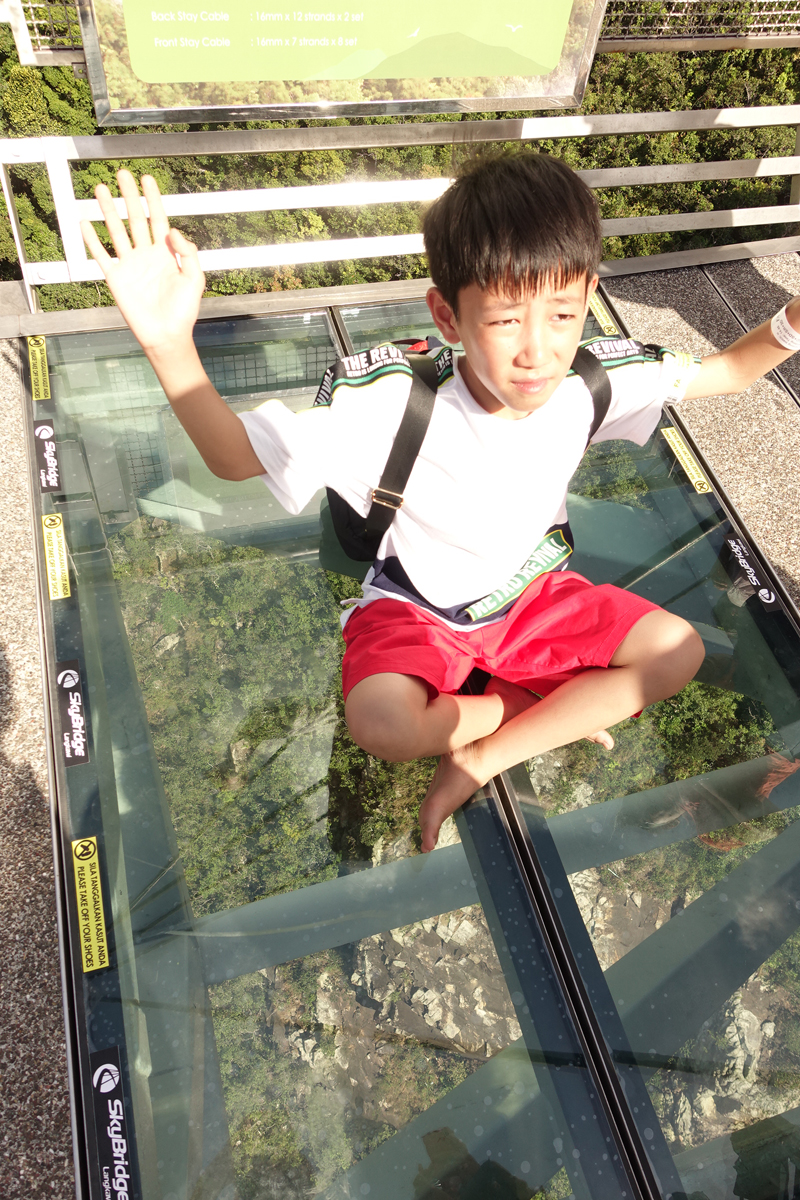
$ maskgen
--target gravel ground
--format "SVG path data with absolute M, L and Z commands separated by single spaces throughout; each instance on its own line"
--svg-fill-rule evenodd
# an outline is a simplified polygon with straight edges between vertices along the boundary
M 770 377 L 759 380 L 739 396 L 709 398 L 680 404 L 680 410 L 722 484 L 770 560 L 795 603 L 800 604 L 800 485 L 797 478 L 800 459 L 800 406 Z M 741 335 L 743 323 L 750 328 L 772 315 L 800 286 L 800 261 L 796 254 L 751 262 L 733 263 L 712 268 L 715 283 L 729 298 L 742 320 L 736 319 L 701 267 L 605 280 L 605 288 L 636 338 L 703 355 L 722 348 Z
M 16 343 L 0 341 L 0 407 L 5 435 L 0 443 L 0 698 L 0 956 L 4 967 L 0 980 L 0 1200 L 25 1200 L 45 1194 L 59 1200 L 74 1196 L 74 1187 L 45 760 L 44 733 L 27 476 L 23 450 Z M 794 598 L 800 604 L 800 501 L 797 464 L 800 460 L 800 408 L 775 382 L 763 379 L 739 397 L 692 402 L 681 407 L 696 438 Z M 725 346 L 747 328 L 767 318 L 800 288 L 800 260 L 795 254 L 776 258 L 687 270 L 608 279 L 606 287 L 637 338 L 702 353 Z M 783 373 L 800 393 L 800 355 Z M 710 280 L 728 297 L 734 316 Z
M 66 1069 L 65 1039 L 56 930 L 53 864 L 45 755 L 44 727 L 27 476 L 24 456 L 19 382 L 15 342 L 0 342 L 0 410 L 3 429 L 0 450 L 0 732 L 0 1008 L 0 1197 L 4 1200 L 30 1200 L 41 1195 L 66 1200 L 75 1193 Z

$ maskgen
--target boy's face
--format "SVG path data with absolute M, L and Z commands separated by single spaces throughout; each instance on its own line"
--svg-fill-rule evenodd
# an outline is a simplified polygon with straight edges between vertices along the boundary
M 461 290 L 458 297 L 459 312 L 457 317 L 436 287 L 429 289 L 427 300 L 433 319 L 445 339 L 451 343 L 461 342 L 466 355 L 460 364 L 461 374 L 474 399 L 489 413 L 507 419 L 520 419 L 546 404 L 568 372 L 581 338 L 589 299 L 599 281 L 595 275 L 590 281 L 584 277 L 567 284 L 557 280 L 545 284 L 537 292 L 520 297 L 500 291 L 484 291 L 475 283 Z

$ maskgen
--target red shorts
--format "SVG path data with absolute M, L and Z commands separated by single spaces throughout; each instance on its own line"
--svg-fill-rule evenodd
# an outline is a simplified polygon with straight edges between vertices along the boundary
M 475 628 L 454 629 L 412 603 L 385 599 L 374 601 L 355 611 L 344 627 L 343 689 L 345 697 L 360 680 L 379 673 L 395 673 L 419 677 L 428 684 L 430 695 L 457 692 L 474 667 L 543 695 L 584 670 L 608 665 L 616 649 L 640 618 L 659 607 L 642 597 L 607 584 L 595 586 L 574 571 L 547 573 L 531 583 L 502 620 Z

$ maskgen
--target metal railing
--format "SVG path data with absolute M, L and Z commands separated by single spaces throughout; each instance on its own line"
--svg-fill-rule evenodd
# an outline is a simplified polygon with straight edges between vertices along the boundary
M 118 136 L 5 139 L 0 142 L 0 176 L 31 309 L 36 308 L 35 288 L 40 285 L 99 280 L 103 274 L 86 253 L 79 226 L 80 219 L 101 220 L 96 200 L 76 198 L 70 163 L 107 160 L 281 152 L 520 141 L 524 142 L 592 136 L 800 125 L 800 105 L 775 107 L 484 121 L 126 135 L 122 143 Z M 602 221 L 604 236 L 780 224 L 800 221 L 800 135 L 793 156 L 583 170 L 579 172 L 589 186 L 600 188 L 783 176 L 792 178 L 790 204 L 696 212 L 620 217 Z M 438 178 L 409 181 L 398 180 L 167 195 L 163 202 L 170 217 L 429 201 L 440 195 L 450 180 Z M 199 250 L 203 270 L 225 270 L 328 262 L 423 253 L 421 233 L 321 240 Z M 44 164 L 48 174 L 64 256 L 60 261 L 28 261 L 14 196 L 12 170 L 17 164 Z M 625 262 L 627 272 L 725 257 L 746 257 L 800 248 L 800 238 L 791 237 L 741 246 L 724 246 L 701 252 L 683 251 Z
M 0 21 L 11 25 L 18 56 L 22 65 L 50 66 L 66 65 L 85 62 L 77 7 L 73 0 L 0 0 Z
M 642 50 L 721 49 L 741 46 L 800 45 L 800 0 L 659 0 L 608 0 L 597 52 Z
M 644 50 L 719 49 L 743 46 L 775 46 L 800 45 L 800 0 L 609 0 L 597 50 L 601 52 Z M 0 21 L 11 22 L 21 63 L 29 65 L 53 65 L 83 61 L 81 33 L 75 0 L 0 0 Z

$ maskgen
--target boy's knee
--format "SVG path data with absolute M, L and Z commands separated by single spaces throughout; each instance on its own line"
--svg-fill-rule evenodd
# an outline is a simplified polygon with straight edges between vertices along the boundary
M 695 676 L 705 658 L 705 648 L 701 637 L 690 623 L 677 615 L 659 609 L 646 614 L 634 627 L 623 642 L 612 660 L 612 665 L 640 665 L 652 676 L 654 683 L 658 680 L 665 696 L 675 693 Z
M 427 688 L 417 680 L 397 675 L 377 675 L 368 677 L 353 687 L 345 704 L 345 717 L 350 735 L 359 747 L 375 757 L 390 761 L 407 761 L 416 757 L 420 713 L 427 705 Z
M 664 612 L 658 629 L 654 633 L 652 652 L 654 659 L 660 659 L 661 667 L 670 677 L 670 685 L 673 691 L 677 691 L 693 678 L 699 670 L 705 656 L 705 647 L 701 637 L 690 623 L 677 615 Z

